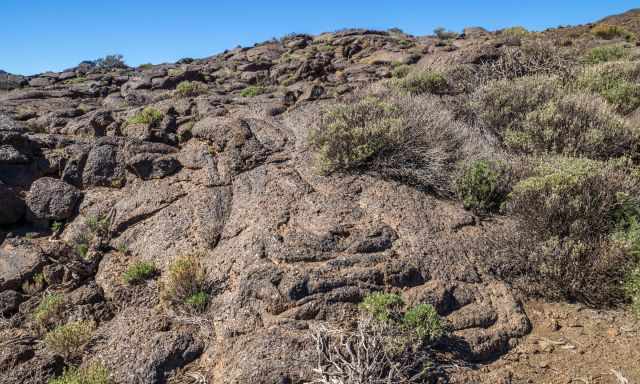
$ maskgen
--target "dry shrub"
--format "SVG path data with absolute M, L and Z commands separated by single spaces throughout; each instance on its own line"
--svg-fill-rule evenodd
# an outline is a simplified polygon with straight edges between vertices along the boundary
M 355 97 L 343 103 L 334 105 L 324 110 L 309 136 L 310 147 L 315 151 L 317 168 L 323 173 L 328 174 L 333 172 L 368 173 L 384 178 L 395 180 L 443 195 L 451 195 L 451 175 L 457 161 L 479 151 L 485 141 L 482 136 L 462 123 L 454 120 L 451 113 L 446 110 L 438 98 L 431 96 L 414 96 L 398 93 L 382 88 Z
M 208 296 L 206 292 L 206 270 L 200 261 L 198 256 L 192 255 L 177 258 L 170 266 L 166 277 L 162 283 L 161 292 L 161 296 L 164 301 L 177 307 L 191 306 L 198 311 L 204 310 Z
M 66 305 L 65 297 L 59 293 L 47 293 L 42 299 L 39 304 L 35 309 L 33 313 L 33 317 L 39 327 L 44 328 L 58 323 L 63 318 Z
M 48 349 L 67 358 L 80 356 L 82 348 L 91 338 L 95 329 L 95 323 L 88 321 L 78 321 L 59 326 L 45 335 L 44 342 Z
M 496 60 L 484 63 L 480 69 L 484 78 L 489 79 L 512 79 L 520 77 L 541 74 L 551 75 L 555 74 L 560 76 L 565 77 L 571 74 L 575 59 L 569 54 L 559 49 L 547 41 L 539 40 L 527 40 L 520 46 L 515 47 L 511 46 L 503 47 L 501 54 Z
M 619 113 L 628 114 L 636 110 L 640 105 L 640 65 L 636 62 L 630 62 L 620 61 L 588 66 L 578 76 L 576 84 L 579 89 L 588 91 L 599 94 L 616 108 Z
M 636 258 L 630 250 L 634 244 L 626 240 L 629 236 L 630 226 L 619 217 L 637 214 L 619 213 L 625 196 L 637 196 L 638 172 L 624 161 L 611 161 L 607 162 L 576 158 L 555 157 L 540 162 L 531 175 L 514 186 L 507 206 L 508 212 L 519 219 L 515 240 L 507 241 L 503 250 L 494 254 L 509 252 L 509 267 L 498 266 L 498 276 L 509 279 L 519 279 L 528 292 L 556 299 L 572 299 L 595 305 L 618 304 L 625 300 L 621 282 Z
M 523 124 L 519 127 L 512 127 L 503 133 L 503 140 L 509 148 L 526 153 L 556 153 L 573 156 L 585 156 L 597 159 L 605 159 L 627 154 L 631 155 L 637 152 L 639 135 L 637 129 L 633 128 L 628 124 L 603 100 L 598 96 L 587 94 L 568 95 L 550 102 L 535 111 L 528 114 Z
M 418 348 L 409 342 L 401 329 L 384 322 L 376 321 L 371 318 L 361 318 L 356 329 L 351 331 L 337 330 L 329 330 L 323 327 L 317 329 L 314 336 L 318 360 L 313 383 L 322 384 L 402 384 L 421 383 L 426 382 L 436 369 L 431 362 L 431 357 L 428 350 Z
M 612 25 L 604 23 L 600 23 L 591 29 L 592 34 L 600 38 L 607 40 L 618 38 L 623 38 L 628 41 L 631 41 L 635 39 L 635 35 L 631 32 L 620 26 Z
M 511 129 L 517 129 L 517 126 L 521 125 L 526 115 L 559 95 L 562 91 L 562 85 L 560 79 L 555 76 L 540 76 L 529 76 L 513 80 L 501 80 L 493 81 L 481 87 L 472 94 L 467 106 L 467 118 L 478 123 L 482 127 L 497 133 L 499 137 L 504 131 Z
M 176 90 L 176 94 L 181 97 L 193 97 L 208 93 L 208 88 L 206 84 L 202 82 L 194 81 L 183 81 L 177 85 Z

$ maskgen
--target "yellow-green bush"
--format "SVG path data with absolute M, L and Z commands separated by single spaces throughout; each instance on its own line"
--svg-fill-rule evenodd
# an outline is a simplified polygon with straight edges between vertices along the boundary
M 344 103 L 331 106 L 322 113 L 316 126 L 310 131 L 309 144 L 315 153 L 316 167 L 324 174 L 335 172 L 368 173 L 387 179 L 395 180 L 440 194 L 450 195 L 452 190 L 450 179 L 456 163 L 463 155 L 468 146 L 479 144 L 482 138 L 470 138 L 474 133 L 461 123 L 453 120 L 451 114 L 443 108 L 438 99 L 432 96 L 418 97 L 392 93 L 378 96 L 357 97 Z
M 508 171 L 506 163 L 484 160 L 477 160 L 467 164 L 463 165 L 462 170 L 456 180 L 456 192 L 466 208 L 472 210 L 477 213 L 484 213 L 498 210 L 503 202 L 504 202 L 509 191 L 509 180 Z
M 209 91 L 205 83 L 200 82 L 196 81 L 183 81 L 177 85 L 176 90 L 176 94 L 181 97 L 193 97 L 205 94 Z
M 630 270 L 627 274 L 624 281 L 624 286 L 625 292 L 628 298 L 631 302 L 632 309 L 636 315 L 640 316 L 640 266 L 636 266 L 636 267 Z
M 62 375 L 56 378 L 48 380 L 48 384 L 108 384 L 112 383 L 109 377 L 109 371 L 101 364 L 95 363 L 83 368 L 77 368 L 73 367 L 65 369 Z
M 550 157 L 540 161 L 528 176 L 514 186 L 507 205 L 509 213 L 519 219 L 518 233 L 522 241 L 519 247 L 528 249 L 515 267 L 526 279 L 527 290 L 552 298 L 578 300 L 592 304 L 621 304 L 624 300 L 624 290 L 621 282 L 636 259 L 627 239 L 640 236 L 632 234 L 632 228 L 621 222 L 619 212 L 622 195 L 638 196 L 638 172 L 628 161 L 618 160 L 604 162 L 582 158 Z
M 257 96 L 266 92 L 268 90 L 264 87 L 262 86 L 250 86 L 245 88 L 240 92 L 240 96 L 245 97 L 253 97 Z
M 66 303 L 63 295 L 58 293 L 49 293 L 43 297 L 41 301 L 34 311 L 33 316 L 34 319 L 39 326 L 44 327 L 54 324 L 61 320 L 65 307 Z
M 138 284 L 152 277 L 157 273 L 157 269 L 153 263 L 141 261 L 137 261 L 130 265 L 124 273 L 123 278 L 124 282 L 128 284 Z
M 164 117 L 163 113 L 157 109 L 152 107 L 147 107 L 127 120 L 128 124 L 146 124 L 152 126 L 154 126 L 160 123 Z
M 174 305 L 181 306 L 187 305 L 192 307 L 197 310 L 205 310 L 208 299 L 206 292 L 206 271 L 197 256 L 189 255 L 176 259 L 170 266 L 165 279 L 162 284 L 162 288 L 161 295 L 164 301 Z
M 445 328 L 441 319 L 434 307 L 429 304 L 420 304 L 406 311 L 403 317 L 403 325 L 410 331 L 415 333 L 418 338 L 424 342 L 429 343 L 433 343 L 439 340 L 445 333 Z
M 375 292 L 365 296 L 363 301 L 360 304 L 360 308 L 364 311 L 368 313 L 377 320 L 386 322 L 396 320 L 399 318 L 398 314 L 404 304 L 402 298 L 396 294 L 379 292 Z
M 584 58 L 584 61 L 589 64 L 596 64 L 613 61 L 618 61 L 628 57 L 628 53 L 622 45 L 608 45 L 604 46 L 596 47 L 588 51 Z
M 473 93 L 468 106 L 471 117 L 484 127 L 501 135 L 509 129 L 518 129 L 528 114 L 562 93 L 562 85 L 559 78 L 545 75 L 524 77 L 513 80 L 499 80 L 490 82 Z
M 445 76 L 441 73 L 433 71 L 422 71 L 418 72 L 414 72 L 409 74 L 403 78 L 396 80 L 394 83 L 399 89 L 412 95 L 419 95 L 428 93 L 438 95 L 442 95 L 448 93 L 449 89 L 449 85 Z
M 391 74 L 393 78 L 397 78 L 398 79 L 406 77 L 410 72 L 411 70 L 411 66 L 404 64 L 399 64 L 401 65 L 397 65 L 392 69 Z
M 603 159 L 629 154 L 633 154 L 637 151 L 639 135 L 637 130 L 630 126 L 609 107 L 605 101 L 596 96 L 588 94 L 568 95 L 552 101 L 534 111 L 527 114 L 525 121 L 520 127 L 512 127 L 506 130 L 503 135 L 504 143 L 513 150 L 526 153 L 556 153 L 573 156 L 584 156 Z
M 636 62 L 612 62 L 586 67 L 577 80 L 577 87 L 600 95 L 613 105 L 620 113 L 627 114 L 632 112 L 640 106 L 640 65 Z
M 595 36 L 604 39 L 609 40 L 617 38 L 623 38 L 628 41 L 635 40 L 635 35 L 631 32 L 622 27 L 608 24 L 604 23 L 600 23 L 592 28 L 591 31 Z
M 44 339 L 45 344 L 49 350 L 67 358 L 80 355 L 83 347 L 91 338 L 95 329 L 95 323 L 88 321 L 78 321 L 65 324 L 57 327 L 47 333 Z

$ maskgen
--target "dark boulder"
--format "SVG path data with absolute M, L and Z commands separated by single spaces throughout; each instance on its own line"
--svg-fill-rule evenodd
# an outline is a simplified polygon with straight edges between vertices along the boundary
M 60 180 L 48 177 L 44 177 L 37 180 L 32 184 L 27 197 L 27 205 L 29 209 L 29 214 L 37 219 L 44 220 L 62 220 L 67 219 L 73 216 L 81 197 L 80 191 L 76 188 Z

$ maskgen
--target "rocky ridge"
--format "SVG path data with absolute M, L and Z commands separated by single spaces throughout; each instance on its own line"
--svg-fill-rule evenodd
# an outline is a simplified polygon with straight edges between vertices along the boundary
M 431 303 L 451 326 L 451 332 L 438 348 L 467 367 L 496 360 L 530 332 L 531 326 L 517 293 L 487 272 L 477 248 L 465 246 L 489 231 L 508 231 L 511 224 L 505 217 L 478 226 L 478 219 L 457 202 L 437 197 L 400 183 L 364 175 L 318 175 L 305 142 L 309 127 L 323 106 L 363 86 L 389 77 L 397 65 L 428 67 L 456 64 L 477 65 L 496 58 L 506 46 L 499 34 L 474 27 L 444 46 L 435 36 L 417 37 L 394 31 L 347 30 L 315 36 L 295 34 L 247 48 L 237 48 L 209 58 L 133 68 L 106 69 L 84 64 L 63 72 L 24 77 L 0 72 L 0 314 L 0 383 L 41 383 L 63 370 L 63 360 L 43 347 L 31 314 L 47 291 L 65 294 L 64 321 L 91 320 L 98 328 L 78 362 L 102 361 L 116 383 L 196 382 L 199 376 L 213 383 L 301 383 L 310 379 L 316 358 L 308 335 L 318 324 L 346 324 L 358 317 L 357 303 L 368 293 L 381 290 L 399 292 L 407 303 Z M 159 278 L 131 287 L 120 276 L 134 261 L 151 261 L 164 275 L 175 258 L 196 252 L 202 257 L 211 294 L 206 312 L 188 315 L 160 306 Z M 206 83 L 206 93 L 184 96 L 174 90 L 184 81 Z M 135 122 L 135 116 L 150 106 L 161 113 L 155 121 Z M 548 32 L 558 36 L 568 32 L 562 29 Z M 43 275 L 40 286 L 33 281 Z

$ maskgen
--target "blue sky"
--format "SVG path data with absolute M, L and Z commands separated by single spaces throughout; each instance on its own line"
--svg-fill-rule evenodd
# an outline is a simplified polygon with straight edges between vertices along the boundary
M 14 0 L 0 0 L 0 68 L 13 73 L 32 74 L 50 70 L 58 71 L 73 66 L 86 59 L 94 59 L 112 53 L 122 53 L 129 64 L 172 62 L 184 57 L 205 57 L 239 45 L 245 46 L 292 32 L 317 33 L 348 27 L 384 29 L 397 27 L 415 35 L 430 34 L 435 27 L 442 26 L 454 30 L 476 25 L 491 29 L 520 25 L 536 30 L 563 25 L 584 23 L 640 6 L 638 1 L 570 0 L 523 0 L 517 1 L 481 0 L 405 0 L 386 1 L 334 0 L 309 1 L 245 0 L 228 1 L 220 0 Z

